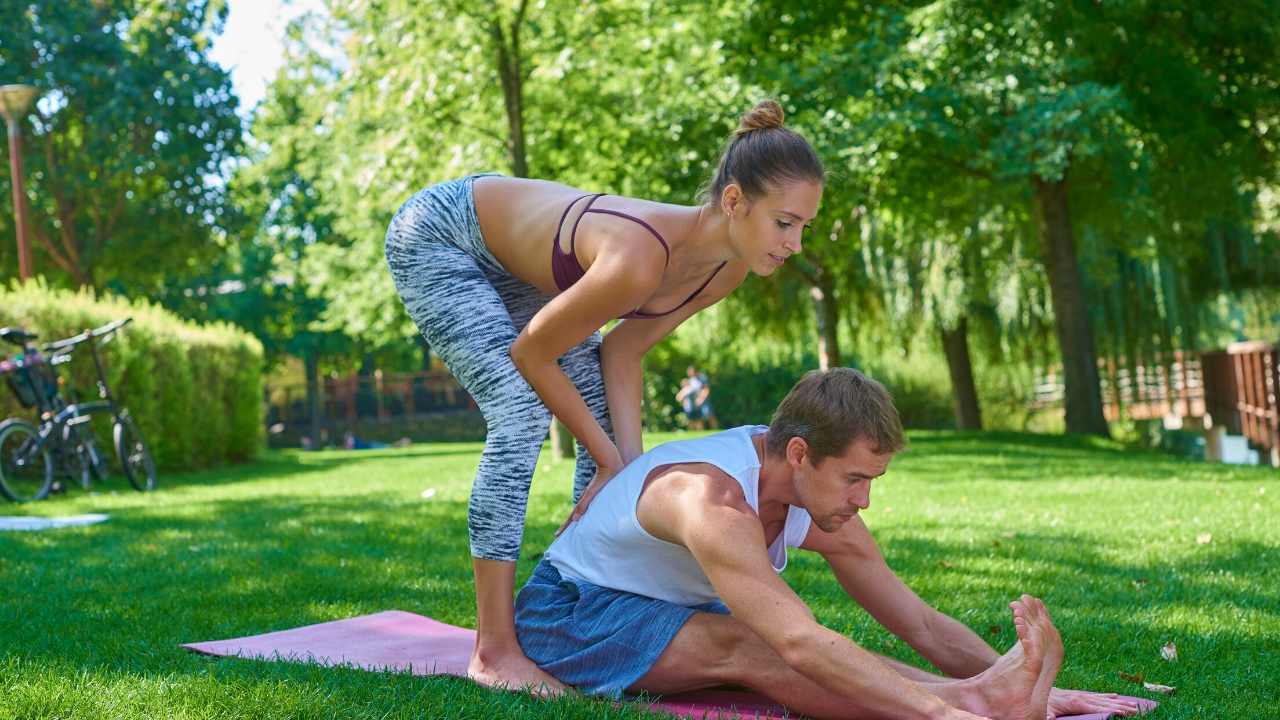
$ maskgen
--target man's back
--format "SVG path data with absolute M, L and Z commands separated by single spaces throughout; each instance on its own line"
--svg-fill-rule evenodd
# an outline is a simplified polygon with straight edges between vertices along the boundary
M 548 550 L 546 557 L 562 575 L 601 586 L 665 600 L 679 605 L 692 606 L 720 599 L 702 569 L 687 548 L 654 537 L 639 524 L 635 509 L 648 477 L 655 471 L 669 466 L 702 463 L 713 465 L 737 480 L 749 505 L 757 511 L 760 461 L 751 437 L 768 429 L 764 426 L 743 426 L 705 437 L 664 444 L 635 459 L 604 488 L 581 519 L 570 525 Z M 810 528 L 810 517 L 804 509 L 792 506 L 788 511 L 784 530 L 767 550 L 774 570 L 781 571 L 786 565 L 786 548 L 800 546 Z

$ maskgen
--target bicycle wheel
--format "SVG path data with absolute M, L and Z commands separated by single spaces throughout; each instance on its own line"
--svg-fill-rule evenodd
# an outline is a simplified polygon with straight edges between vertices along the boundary
M 128 480 L 138 491 L 148 491 L 154 489 L 156 482 L 156 475 L 154 461 L 137 426 L 129 415 L 123 414 L 117 417 L 113 430 L 116 451 Z
M 78 425 L 63 425 L 61 439 L 62 469 L 69 479 L 79 482 L 83 489 L 90 490 L 94 475 L 99 479 L 105 478 L 105 465 L 91 432 L 86 432 Z
M 0 493 L 11 501 L 24 502 L 42 499 L 49 494 L 53 481 L 53 462 L 48 448 L 40 446 L 37 428 L 29 422 L 18 419 L 9 419 L 0 424 Z
M 95 432 L 86 424 L 77 423 L 73 425 L 67 425 L 64 431 L 64 441 L 70 442 L 72 447 L 80 447 L 85 464 L 91 472 L 94 480 L 104 481 L 110 473 L 106 456 L 98 447 Z M 84 487 L 89 488 L 89 482 Z

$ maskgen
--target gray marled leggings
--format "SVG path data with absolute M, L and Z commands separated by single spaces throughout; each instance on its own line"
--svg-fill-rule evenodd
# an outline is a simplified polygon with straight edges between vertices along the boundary
M 475 175 L 430 186 L 411 197 L 399 210 L 388 227 L 385 249 L 389 268 L 402 301 L 423 336 L 478 404 L 487 424 L 486 442 L 470 497 L 468 525 L 473 557 L 514 562 L 519 555 L 529 490 L 542 443 L 550 426 L 550 412 L 510 360 L 509 349 L 521 330 L 550 297 L 508 273 L 486 247 L 479 228 L 472 189 Z M 560 358 L 559 362 L 605 431 L 612 437 L 600 364 L 598 331 Z M 579 443 L 573 495 L 575 501 L 593 477 L 597 466 Z

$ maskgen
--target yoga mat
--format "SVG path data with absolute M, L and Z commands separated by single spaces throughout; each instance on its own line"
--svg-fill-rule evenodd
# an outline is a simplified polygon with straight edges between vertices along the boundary
M 32 531 L 64 527 L 95 524 L 108 520 L 108 514 L 84 514 L 83 515 L 55 517 L 17 516 L 0 516 L 0 530 L 19 531 Z
M 374 614 L 235 639 L 184 644 L 180 646 L 201 654 L 273 661 L 289 661 L 372 670 L 407 671 L 415 675 L 442 674 L 464 676 L 474 641 L 474 631 L 450 625 L 408 612 L 392 610 Z M 784 708 L 755 693 L 727 691 L 700 691 L 666 696 L 650 708 L 686 718 L 733 720 L 739 718 L 783 718 Z M 1106 720 L 1106 714 L 1089 714 L 1057 720 Z M 1152 708 L 1157 707 L 1153 701 L 1139 700 Z

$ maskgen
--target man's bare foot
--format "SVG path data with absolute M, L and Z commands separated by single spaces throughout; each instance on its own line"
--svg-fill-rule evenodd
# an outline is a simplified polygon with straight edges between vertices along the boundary
M 1044 634 L 1045 650 L 1045 657 L 1042 669 L 1033 692 L 1031 702 L 1033 710 L 1039 713 L 1038 717 L 1054 720 L 1048 709 L 1049 697 L 1064 657 L 1064 646 L 1059 632 L 1053 624 L 1046 607 L 1040 599 L 1023 594 L 1022 600 L 1028 608 L 1030 621 L 1039 625 Z
M 525 656 L 517 647 L 514 652 L 500 653 L 482 652 L 478 647 L 473 653 L 468 664 L 467 675 L 474 681 L 487 687 L 504 690 L 527 692 L 537 697 L 549 698 L 558 696 L 568 691 L 567 687 L 541 669 Z
M 1050 642 L 1039 616 L 1028 603 L 1036 598 L 1026 595 L 1010 604 L 1019 641 L 987 670 L 974 678 L 978 691 L 975 706 L 964 708 L 970 712 L 997 720 L 1044 720 L 1047 709 L 1048 690 L 1044 691 L 1043 698 L 1035 696 L 1038 682 L 1045 667 L 1046 655 Z M 1056 678 L 1056 666 L 1052 674 Z

